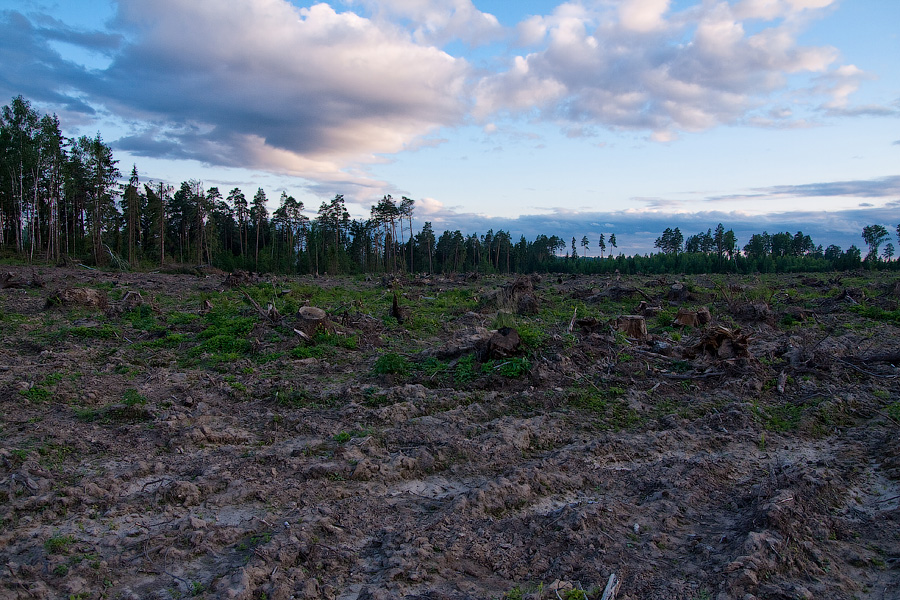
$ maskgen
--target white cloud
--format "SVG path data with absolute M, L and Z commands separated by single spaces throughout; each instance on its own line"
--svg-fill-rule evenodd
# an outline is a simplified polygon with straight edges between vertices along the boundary
M 624 0 L 619 7 L 619 19 L 622 26 L 627 30 L 644 33 L 662 29 L 666 24 L 663 16 L 669 9 L 669 0 Z
M 478 10 L 470 0 L 357 0 L 358 3 L 366 7 L 376 15 L 392 22 L 399 20 L 410 20 L 414 38 L 419 43 L 442 45 L 453 39 L 459 39 L 471 45 L 483 44 L 495 40 L 503 34 L 503 29 L 494 15 Z
M 652 131 L 653 139 L 672 140 L 679 131 L 700 131 L 723 124 L 763 122 L 753 112 L 784 103 L 781 94 L 792 93 L 805 84 L 807 93 L 823 93 L 807 76 L 834 70 L 839 55 L 833 47 L 802 47 L 796 39 L 801 29 L 795 13 L 818 10 L 832 3 L 824 0 L 745 0 L 734 5 L 722 0 L 708 0 L 672 14 L 668 0 L 626 0 L 611 7 L 609 3 L 560 5 L 550 16 L 531 17 L 519 25 L 520 41 L 532 45 L 543 42 L 544 47 L 512 61 L 508 70 L 483 79 L 477 87 L 475 116 L 482 119 L 498 111 L 540 112 L 541 117 L 560 120 L 565 131 L 571 129 L 571 123 Z M 835 101 L 847 97 L 855 79 L 848 75 L 827 91 Z M 749 35 L 745 19 L 765 20 L 763 27 L 755 22 Z
M 203 161 L 282 171 L 322 180 L 347 176 L 339 171 L 353 162 L 377 160 L 377 154 L 398 152 L 439 127 L 459 122 L 464 117 L 467 63 L 436 48 L 417 43 L 402 29 L 380 26 L 351 12 L 338 13 L 325 3 L 299 9 L 284 0 L 234 0 L 225 11 L 217 0 L 159 0 L 149 3 L 138 0 L 120 0 L 117 25 L 132 32 L 133 43 L 119 54 L 101 81 L 106 100 L 123 113 L 158 121 L 167 120 L 185 153 Z M 178 128 L 179 121 L 202 124 L 198 130 Z M 210 147 L 228 149 L 210 155 Z

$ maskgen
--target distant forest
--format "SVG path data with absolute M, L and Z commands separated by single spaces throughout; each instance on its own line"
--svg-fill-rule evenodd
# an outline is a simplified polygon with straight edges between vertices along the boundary
M 43 262 L 59 262 L 69 258 L 87 265 L 147 269 L 173 264 L 209 264 L 228 271 L 236 269 L 282 273 L 463 272 L 508 273 L 549 272 L 592 273 L 811 272 L 860 268 L 898 269 L 891 230 L 880 224 L 867 225 L 860 234 L 867 249 L 865 258 L 858 247 L 821 246 L 802 232 L 754 233 L 742 248 L 733 231 L 721 225 L 687 237 L 677 228 L 667 228 L 656 241 L 657 254 L 626 256 L 618 252 L 615 233 L 569 240 L 550 234 L 514 240 L 508 231 L 465 234 L 458 230 L 436 235 L 429 221 L 418 231 L 413 231 L 414 199 L 385 196 L 371 207 L 369 219 L 351 219 L 341 194 L 320 205 L 316 218 L 305 217 L 303 203 L 282 192 L 277 209 L 269 215 L 267 193 L 260 187 L 249 199 L 238 187 L 226 192 L 190 179 L 177 187 L 161 181 L 142 182 L 134 165 L 125 183 L 111 149 L 99 135 L 74 139 L 63 137 L 57 115 L 41 115 L 20 95 L 0 111 L 0 253 L 6 257 Z M 900 244 L 900 224 L 895 231 Z

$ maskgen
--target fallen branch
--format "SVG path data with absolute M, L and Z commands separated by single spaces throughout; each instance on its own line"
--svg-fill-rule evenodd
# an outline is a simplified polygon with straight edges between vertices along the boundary
M 600 600 L 614 600 L 621 586 L 621 582 L 615 573 L 610 575 Z
M 678 380 L 687 380 L 704 379 L 714 377 L 723 376 L 727 374 L 722 371 L 717 371 L 713 372 L 709 372 L 698 374 L 671 374 L 663 373 L 662 376 L 669 379 Z
M 898 375 L 894 374 L 891 375 L 881 374 L 866 370 L 861 368 L 849 361 L 838 357 L 835 358 L 840 362 L 861 373 L 874 377 L 882 378 L 887 379 L 894 379 L 898 377 Z
M 269 310 L 265 310 L 242 288 L 241 291 L 245 297 L 259 313 L 261 317 L 272 323 L 276 323 L 280 320 L 281 316 L 275 308 L 273 304 L 269 306 Z
M 852 360 L 858 361 L 865 364 L 878 363 L 900 363 L 900 354 L 895 353 L 893 354 L 887 354 L 875 355 L 867 357 L 852 357 Z

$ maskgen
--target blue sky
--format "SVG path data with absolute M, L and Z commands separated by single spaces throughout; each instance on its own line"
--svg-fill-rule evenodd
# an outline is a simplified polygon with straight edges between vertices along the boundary
M 861 245 L 861 227 L 875 222 L 896 229 L 900 215 L 900 2 L 877 0 L 598 0 L 574 2 L 447 0 L 345 0 L 319 4 L 278 0 L 15 0 L 0 0 L 0 103 L 21 93 L 42 111 L 59 113 L 66 135 L 102 133 L 126 173 L 136 163 L 142 179 L 174 183 L 193 178 L 220 189 L 265 190 L 274 207 L 283 190 L 303 201 L 312 216 L 322 201 L 344 193 L 354 217 L 363 217 L 384 193 L 416 199 L 416 220 L 469 233 L 502 228 L 531 239 L 539 233 L 590 239 L 616 232 L 622 252 L 648 252 L 664 227 L 679 226 L 687 236 L 722 223 L 734 229 L 742 246 L 753 232 L 802 230 L 820 244 Z

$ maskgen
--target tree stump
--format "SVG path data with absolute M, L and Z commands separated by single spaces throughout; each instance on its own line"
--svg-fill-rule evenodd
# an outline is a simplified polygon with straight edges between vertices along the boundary
M 518 333 L 515 329 L 508 327 L 503 327 L 491 335 L 488 344 L 488 356 L 491 358 L 507 358 L 513 356 L 517 351 L 522 343 Z
M 689 299 L 689 293 L 687 289 L 683 284 L 679 283 L 674 283 L 670 288 L 667 296 L 668 300 L 678 302 L 683 301 Z
M 108 307 L 107 295 L 105 291 L 91 288 L 69 288 L 61 291 L 48 299 L 47 304 L 50 305 L 54 304 L 68 306 L 80 306 L 100 309 L 103 310 Z
M 696 327 L 700 324 L 697 312 L 692 310 L 680 309 L 675 317 L 674 324 L 682 327 L 687 326 Z
M 648 332 L 644 316 L 632 315 L 626 315 L 618 317 L 617 324 L 617 330 L 625 333 L 629 338 L 640 339 L 644 339 L 648 336 Z
M 711 322 L 711 315 L 710 311 L 708 307 L 703 306 L 697 309 L 697 317 L 700 325 L 704 325 Z
M 328 324 L 327 313 L 318 307 L 306 306 L 299 309 L 297 315 L 297 329 L 310 339 L 320 330 L 328 330 Z

